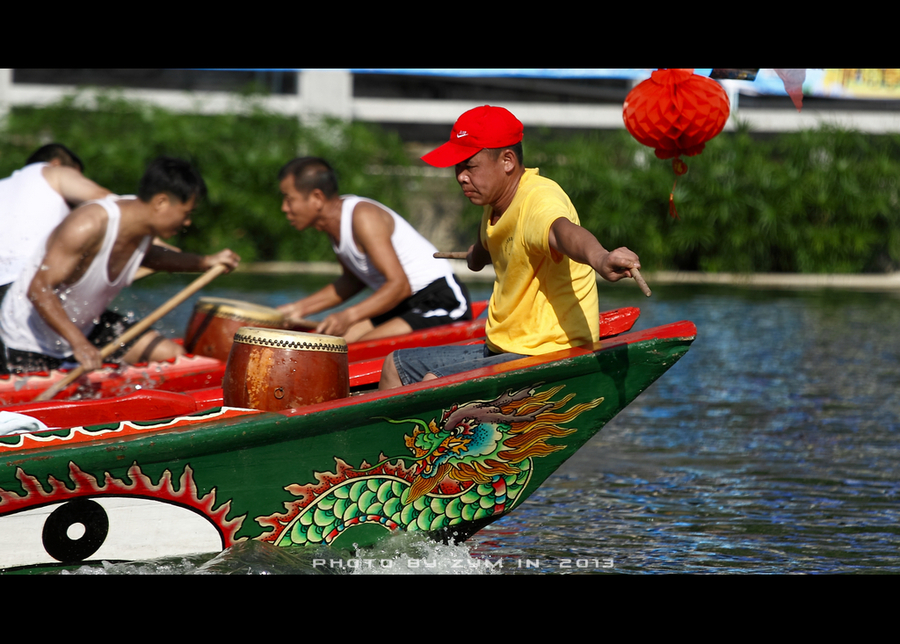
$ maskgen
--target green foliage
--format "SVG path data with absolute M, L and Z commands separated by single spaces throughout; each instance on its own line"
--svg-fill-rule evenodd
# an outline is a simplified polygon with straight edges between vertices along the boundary
M 609 248 L 625 245 L 639 253 L 646 268 L 716 271 L 791 272 L 870 272 L 900 269 L 900 136 L 876 135 L 826 128 L 767 137 L 755 136 L 744 126 L 710 141 L 701 155 L 684 159 L 690 171 L 677 179 L 674 197 L 680 221 L 667 215 L 669 192 L 676 178 L 669 161 L 657 160 L 651 150 L 637 143 L 624 131 L 595 133 L 565 140 L 539 137 L 527 147 L 528 161 L 564 187 L 578 209 L 583 223 Z
M 17 170 L 37 147 L 52 140 L 64 143 L 83 159 L 87 176 L 118 194 L 134 194 L 147 163 L 161 154 L 191 159 L 207 182 L 209 198 L 197 208 L 191 227 L 171 242 L 186 250 L 205 253 L 229 246 L 247 261 L 309 261 L 334 259 L 327 236 L 314 230 L 294 231 L 283 216 L 277 177 L 280 168 L 296 155 L 307 154 L 326 157 L 338 171 L 341 191 L 354 192 L 396 204 L 405 186 L 396 175 L 368 171 L 380 165 L 410 165 L 399 139 L 374 128 L 328 120 L 315 127 L 303 127 L 296 118 L 268 113 L 254 104 L 252 97 L 243 97 L 235 113 L 219 115 L 181 114 L 108 95 L 99 97 L 95 109 L 80 109 L 81 98 L 77 95 L 45 108 L 14 108 L 0 133 L 0 177 Z
M 543 132 L 526 136 L 526 165 L 557 181 L 571 197 L 585 225 L 609 248 L 626 246 L 638 252 L 646 269 L 779 272 L 862 272 L 900 269 L 900 138 L 827 128 L 762 137 L 741 126 L 710 141 L 701 155 L 684 159 L 690 171 L 676 180 L 670 161 L 662 161 L 622 130 L 565 136 Z M 326 157 L 338 169 L 341 192 L 368 195 L 407 213 L 417 189 L 412 173 L 395 170 L 422 163 L 408 157 L 399 138 L 371 125 L 326 121 L 315 127 L 303 127 L 295 118 L 269 113 L 254 104 L 252 95 L 238 98 L 236 113 L 221 115 L 179 114 L 109 95 L 99 98 L 94 109 L 84 109 L 79 95 L 45 108 L 14 108 L 0 131 L 0 176 L 9 176 L 37 146 L 53 140 L 65 143 L 84 159 L 87 176 L 121 195 L 135 191 L 146 163 L 162 153 L 192 159 L 209 186 L 209 199 L 198 208 L 191 228 L 172 242 L 188 250 L 207 252 L 229 246 L 247 260 L 333 260 L 327 236 L 313 230 L 296 233 L 281 214 L 277 172 L 284 163 L 301 153 Z M 457 225 L 461 239 L 472 239 L 482 209 L 470 206 L 450 185 Z M 668 215 L 668 201 L 673 185 L 679 221 Z

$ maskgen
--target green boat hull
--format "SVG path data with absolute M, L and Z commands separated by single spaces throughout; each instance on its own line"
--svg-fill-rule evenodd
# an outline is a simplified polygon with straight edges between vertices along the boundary
M 697 332 L 692 323 L 684 322 L 604 340 L 596 345 L 518 361 L 387 392 L 380 392 L 277 413 L 222 409 L 166 422 L 115 424 L 0 438 L 0 570 L 8 571 L 106 561 L 141 560 L 222 550 L 244 539 L 256 539 L 280 546 L 365 546 L 397 530 L 425 532 L 437 538 L 461 541 L 516 508 L 603 426 L 686 353 Z

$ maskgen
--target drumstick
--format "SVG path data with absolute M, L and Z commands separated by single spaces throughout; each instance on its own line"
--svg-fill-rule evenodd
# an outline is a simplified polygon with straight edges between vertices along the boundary
M 645 295 L 645 296 L 650 297 L 652 292 L 641 274 L 639 269 L 635 268 L 630 269 L 633 278 Z M 454 259 L 467 259 L 467 251 L 453 251 L 451 252 L 437 252 L 432 256 L 435 258 Z
M 633 280 L 634 279 L 642 291 L 647 297 L 651 297 L 651 291 L 649 287 L 640 272 L 639 268 L 632 268 L 628 270 L 632 273 Z
M 207 271 L 184 289 L 150 314 L 131 327 L 118 338 L 104 346 L 100 352 L 101 358 L 106 358 L 124 345 L 141 335 L 153 324 L 167 314 L 217 277 L 229 269 L 225 264 L 219 264 Z M 35 402 L 42 402 L 50 400 L 58 393 L 87 371 L 83 366 L 79 366 L 62 379 L 36 397 Z

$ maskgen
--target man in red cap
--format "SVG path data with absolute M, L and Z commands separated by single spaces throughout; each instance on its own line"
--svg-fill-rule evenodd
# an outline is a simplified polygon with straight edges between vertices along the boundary
M 478 241 L 468 249 L 467 266 L 477 272 L 491 262 L 497 275 L 489 307 L 485 345 L 400 350 L 389 355 L 384 364 L 380 388 L 392 388 L 531 355 L 539 355 L 599 340 L 599 310 L 595 271 L 611 283 L 632 275 L 629 269 L 640 268 L 639 256 L 624 247 L 608 252 L 590 232 L 580 226 L 576 210 L 563 190 L 554 182 L 524 167 L 522 149 L 523 125 L 505 108 L 484 105 L 465 112 L 455 123 L 449 141 L 421 158 L 435 167 L 455 166 L 456 177 L 466 197 L 474 204 L 485 206 Z

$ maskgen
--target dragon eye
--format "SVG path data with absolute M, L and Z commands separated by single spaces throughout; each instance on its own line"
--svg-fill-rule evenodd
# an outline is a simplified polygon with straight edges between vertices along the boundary
M 225 546 L 221 533 L 208 517 L 186 507 L 142 497 L 118 496 L 83 497 L 30 509 L 0 517 L 0 569 L 39 565 L 76 564 L 102 560 L 111 561 L 150 559 L 183 554 L 187 552 L 203 553 L 221 551 Z
M 472 425 L 470 419 L 466 419 L 462 421 L 454 428 L 453 433 L 454 436 L 458 436 L 462 434 L 470 434 L 472 431 Z
M 42 530 L 42 543 L 47 553 L 56 560 L 64 563 L 81 561 L 95 553 L 104 544 L 109 532 L 109 519 L 103 507 L 90 499 L 79 498 L 60 505 L 47 517 Z

